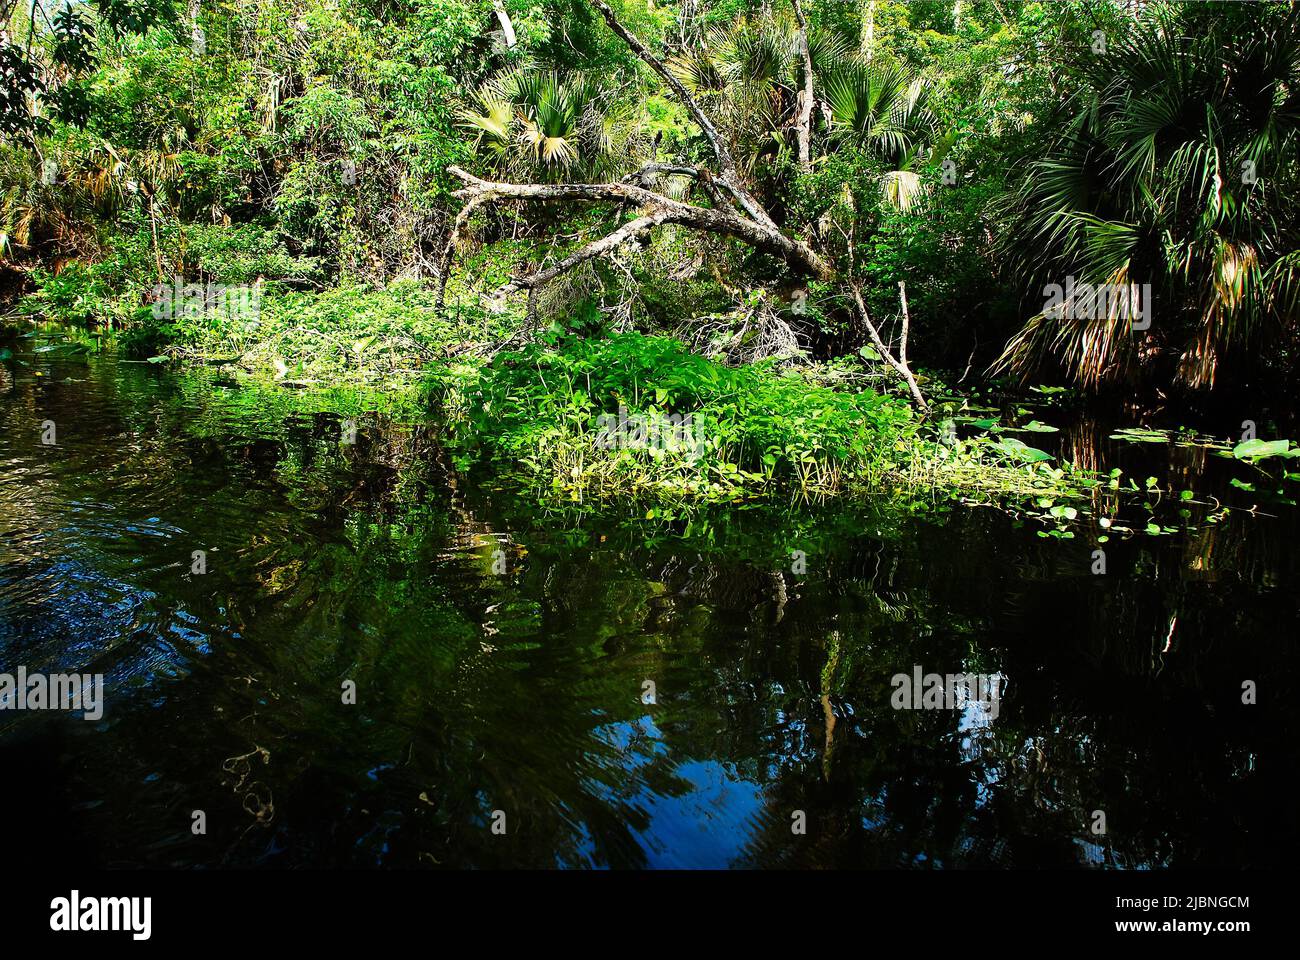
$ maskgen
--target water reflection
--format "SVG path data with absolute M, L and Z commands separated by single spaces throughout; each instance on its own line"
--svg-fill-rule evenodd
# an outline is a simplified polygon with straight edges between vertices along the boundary
M 805 513 L 741 511 L 654 525 L 604 516 L 544 517 L 505 490 L 449 473 L 433 427 L 362 414 L 355 444 L 343 443 L 342 416 L 313 412 L 288 392 L 274 403 L 213 378 L 94 358 L 80 365 L 28 357 L 0 401 L 0 667 L 104 672 L 109 686 L 105 719 L 95 724 L 64 715 L 0 714 L 0 756 L 31 785 L 5 798 L 7 822 L 33 825 L 31 845 L 67 843 L 81 859 L 108 865 L 252 865 L 508 867 L 1239 865 L 1281 862 L 1294 842 L 1292 685 L 1296 615 L 1295 515 L 1231 517 L 1185 535 L 1109 542 L 1107 577 L 1091 576 L 1089 540 L 1048 540 L 992 509 L 876 501 Z M 942 672 L 1002 672 L 1010 681 L 996 721 L 963 712 L 892 710 L 890 676 L 916 665 Z M 1259 683 L 1260 705 L 1241 707 L 1244 679 Z M 39 423 L 57 422 L 59 445 L 40 445 Z M 207 835 L 191 833 L 192 811 L 207 813 Z M 1107 835 L 1090 832 L 1095 810 L 1106 812 Z M 192 573 L 192 551 L 206 552 L 207 573 Z M 494 811 L 505 812 L 506 835 L 492 833 Z M 792 550 L 804 551 L 807 570 L 793 572 Z M 341 702 L 346 681 L 356 685 L 356 705 Z M 800 811 L 808 833 L 791 833 Z

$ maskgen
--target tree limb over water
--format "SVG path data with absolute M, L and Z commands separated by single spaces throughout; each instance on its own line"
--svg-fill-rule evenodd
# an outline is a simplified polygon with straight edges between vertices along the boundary
M 832 263 L 807 243 L 781 229 L 744 184 L 728 144 L 706 112 L 672 70 L 621 23 L 604 0 L 589 0 L 614 33 L 664 82 L 699 127 L 710 146 L 716 168 L 650 162 L 616 182 L 543 184 L 493 181 L 480 178 L 455 165 L 447 170 L 466 184 L 452 194 L 464 203 L 444 248 L 440 267 L 438 305 L 442 306 L 455 250 L 474 210 L 496 201 L 603 203 L 635 211 L 635 216 L 596 240 L 582 246 L 551 266 L 512 278 L 486 298 L 489 305 L 501 309 L 507 296 L 528 289 L 531 307 L 537 288 L 581 265 L 609 253 L 663 224 L 674 224 L 706 233 L 730 237 L 784 261 L 797 275 L 829 282 L 837 275 Z M 797 0 L 795 6 L 804 76 L 796 127 L 801 170 L 811 170 L 811 121 L 815 93 L 806 19 Z M 920 411 L 929 409 L 906 360 L 906 315 L 902 343 L 897 358 L 889 354 L 868 316 L 858 286 L 850 282 L 859 317 L 882 355 L 905 382 Z M 655 186 L 665 177 L 689 177 L 698 183 L 713 205 L 703 206 L 674 199 Z
M 519 184 L 484 181 L 453 165 L 448 170 L 467 184 L 454 194 L 465 202 L 444 252 L 440 280 L 440 302 L 449 275 L 454 249 L 473 210 L 493 200 L 604 202 L 637 205 L 639 217 L 564 259 L 560 264 L 527 276 L 515 277 L 491 296 L 493 300 L 522 289 L 531 289 L 603 253 L 655 225 L 670 223 L 734 238 L 781 258 L 801 275 L 829 280 L 835 273 L 830 263 L 805 243 L 784 233 L 740 181 L 734 158 L 715 125 L 678 78 L 627 29 L 603 0 L 590 0 L 617 36 L 666 83 L 708 139 L 717 165 L 716 171 L 681 165 L 650 163 L 617 183 Z M 680 202 L 649 186 L 658 176 L 689 176 L 701 183 L 718 206 L 711 208 Z

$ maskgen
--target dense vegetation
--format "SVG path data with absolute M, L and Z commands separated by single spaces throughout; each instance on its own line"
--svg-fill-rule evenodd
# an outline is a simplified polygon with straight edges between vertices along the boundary
M 1300 13 L 1294 3 L 1220 4 L 995 0 L 615 0 L 270 0 L 266 2 L 110 0 L 45 7 L 8 0 L 0 54 L 0 304 L 10 328 L 55 319 L 144 359 L 225 364 L 287 387 L 349 384 L 388 392 L 420 386 L 451 428 L 458 458 L 509 461 L 563 499 L 615 494 L 724 499 L 778 487 L 811 494 L 897 483 L 1057 496 L 1088 482 L 980 416 L 968 399 L 975 387 L 1062 384 L 1102 401 L 1275 404 L 1297 386 L 1300 276 Z M 688 444 L 651 443 L 646 425 L 670 421 L 691 431 Z M 602 424 L 630 417 L 641 434 L 600 443 Z

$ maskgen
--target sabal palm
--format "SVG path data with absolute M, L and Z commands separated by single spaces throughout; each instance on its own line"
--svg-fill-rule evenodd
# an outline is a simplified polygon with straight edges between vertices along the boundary
M 19 248 L 46 242 L 75 244 L 91 232 L 88 225 L 139 203 L 142 194 L 154 197 L 155 204 L 167 206 L 166 196 L 181 172 L 178 157 L 184 133 L 180 130 L 153 149 L 130 150 L 115 146 L 103 138 L 85 133 L 66 139 L 48 138 L 40 141 L 42 153 L 9 144 L 0 149 L 0 207 L 0 256 L 13 256 Z M 53 175 L 45 176 L 45 163 L 49 163 Z
M 1033 162 L 1011 206 L 1010 246 L 1032 288 L 1073 275 L 1079 283 L 1152 283 L 1155 315 L 1149 333 L 1134 332 L 1129 318 L 1120 315 L 1066 320 L 1036 314 L 1010 342 L 999 364 L 1030 375 L 1054 360 L 1079 382 L 1094 387 L 1107 380 L 1135 376 L 1155 357 L 1165 356 L 1173 380 L 1189 388 L 1211 387 L 1224 360 L 1244 355 L 1265 324 L 1294 324 L 1300 280 L 1300 167 L 1297 162 L 1300 121 L 1300 22 L 1296 10 L 1259 5 L 1205 15 L 1190 8 L 1158 8 L 1134 25 L 1129 36 L 1111 39 L 1106 53 L 1085 59 L 1077 90 L 1043 154 Z
M 773 17 L 745 18 L 728 27 L 716 26 L 709 30 L 702 42 L 672 58 L 667 66 L 718 124 L 741 162 L 750 168 L 760 154 L 774 145 L 773 135 L 792 120 L 794 108 L 795 37 L 789 22 Z
M 669 61 L 671 71 L 720 123 L 738 156 L 749 166 L 793 136 L 803 69 L 794 21 L 788 17 L 769 15 L 742 18 L 729 27 L 714 27 L 699 44 Z M 881 186 L 888 200 L 899 209 L 911 208 L 923 192 L 918 168 L 935 138 L 935 123 L 927 105 L 927 87 L 901 69 L 860 61 L 855 47 L 833 29 L 813 26 L 809 36 L 809 51 L 814 73 L 830 107 L 829 134 L 833 140 L 850 139 L 874 154 L 887 168 Z
M 925 192 L 919 168 L 921 163 L 936 159 L 937 126 L 928 105 L 928 89 L 921 78 L 913 77 L 899 65 L 877 62 L 851 63 L 833 72 L 826 84 L 826 96 L 831 108 L 831 135 L 833 139 L 851 142 L 865 149 L 883 164 L 882 188 L 888 202 L 897 209 L 906 211 L 914 207 Z
M 547 179 L 599 173 L 611 164 L 617 154 L 629 148 L 628 141 L 635 136 L 635 129 L 627 123 L 613 91 L 584 74 L 562 77 L 552 72 L 514 70 L 490 81 L 476 91 L 474 108 L 461 111 L 462 124 L 479 132 L 478 150 L 491 158 L 503 172 Z

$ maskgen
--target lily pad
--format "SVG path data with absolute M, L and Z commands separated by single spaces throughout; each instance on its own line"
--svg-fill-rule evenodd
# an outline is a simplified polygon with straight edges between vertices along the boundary
M 1052 433 L 1059 432 L 1059 428 L 1046 424 L 1044 424 L 1036 420 L 1032 420 L 1027 423 L 1022 425 L 1016 429 L 1020 431 L 1043 433 Z
M 1170 437 L 1167 431 L 1161 431 L 1144 428 L 1124 428 L 1110 434 L 1110 439 L 1123 440 L 1130 442 L 1165 443 L 1170 442 Z
M 1051 460 L 1052 456 L 1044 451 L 1027 445 L 1017 439 L 1008 437 L 991 444 L 991 448 L 1006 457 L 1024 463 L 1036 463 Z
M 1232 454 L 1236 459 L 1249 461 L 1253 462 L 1275 456 L 1295 456 L 1300 450 L 1294 452 L 1289 449 L 1290 441 L 1286 439 L 1272 440 L 1250 439 L 1236 445 L 1233 449 Z

